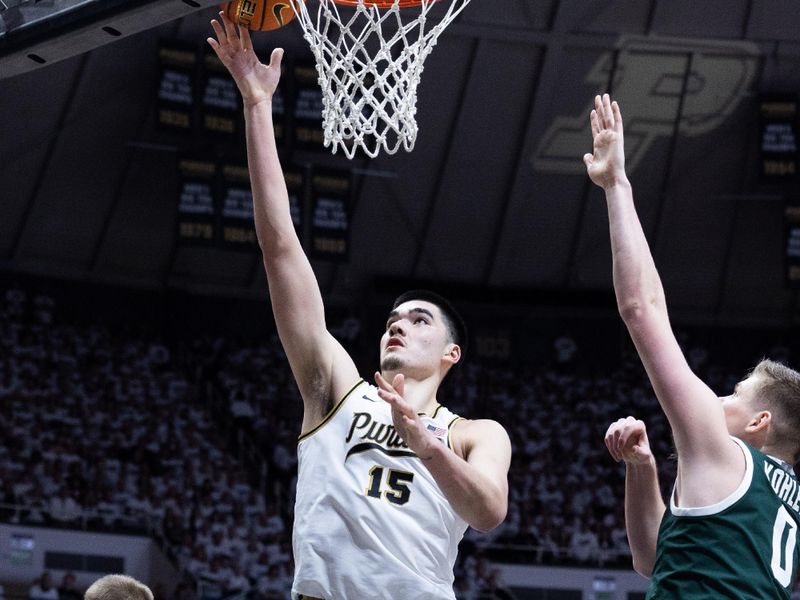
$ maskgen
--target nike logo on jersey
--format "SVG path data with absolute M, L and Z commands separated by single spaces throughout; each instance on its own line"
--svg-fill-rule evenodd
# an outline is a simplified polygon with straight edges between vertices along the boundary
M 374 399 L 365 394 L 366 395 L 362 395 L 362 398 L 371 402 L 376 402 L 378 401 Z

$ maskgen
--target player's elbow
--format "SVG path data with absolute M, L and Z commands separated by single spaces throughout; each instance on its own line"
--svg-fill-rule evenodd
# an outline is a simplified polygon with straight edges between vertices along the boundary
M 495 529 L 505 520 L 507 513 L 507 502 L 498 503 L 493 506 L 490 506 L 481 511 L 470 523 L 471 527 L 483 533 L 487 533 Z
M 630 324 L 635 324 L 643 320 L 646 313 L 646 303 L 641 296 L 631 296 L 633 297 L 620 298 L 617 303 L 618 311 L 624 322 Z
M 634 555 L 633 558 L 633 568 L 635 572 L 644 577 L 649 578 L 651 577 L 653 569 L 653 561 L 648 559 L 643 560 L 642 558 Z
M 619 299 L 617 304 L 619 313 L 631 333 L 634 334 L 640 330 L 646 328 L 650 325 L 658 320 L 663 309 L 663 304 L 656 295 L 648 296 L 643 294 Z

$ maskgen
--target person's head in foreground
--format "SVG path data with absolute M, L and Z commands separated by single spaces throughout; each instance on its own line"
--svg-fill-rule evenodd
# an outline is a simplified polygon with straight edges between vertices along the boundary
M 133 578 L 125 575 L 114 574 L 105 576 L 94 582 L 86 591 L 84 597 L 85 600 L 155 600 L 150 588 Z
M 793 457 L 795 464 L 800 458 L 800 373 L 780 363 L 765 359 L 758 363 L 748 376 L 736 385 L 732 395 L 722 398 L 722 403 L 728 430 L 730 434 L 769 454 Z

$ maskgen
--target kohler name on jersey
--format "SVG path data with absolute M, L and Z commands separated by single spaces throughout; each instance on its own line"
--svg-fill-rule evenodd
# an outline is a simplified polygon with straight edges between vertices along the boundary
M 764 469 L 771 486 L 778 497 L 796 512 L 800 513 L 800 487 L 797 480 L 784 470 L 778 468 L 774 468 L 774 465 L 766 461 L 764 463 Z

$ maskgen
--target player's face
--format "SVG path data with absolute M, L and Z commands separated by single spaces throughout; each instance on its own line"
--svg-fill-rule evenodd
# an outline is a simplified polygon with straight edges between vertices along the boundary
M 740 438 L 745 435 L 746 427 L 751 421 L 754 415 L 755 398 L 760 384 L 760 379 L 755 376 L 750 376 L 737 384 L 732 395 L 722 398 L 722 404 L 725 415 L 728 432 L 732 435 Z
M 449 345 L 447 331 L 439 307 L 429 302 L 412 300 L 400 305 L 389 314 L 380 345 L 381 368 L 382 372 L 402 371 L 407 375 L 426 376 L 438 369 Z M 412 373 L 419 370 L 423 372 Z

